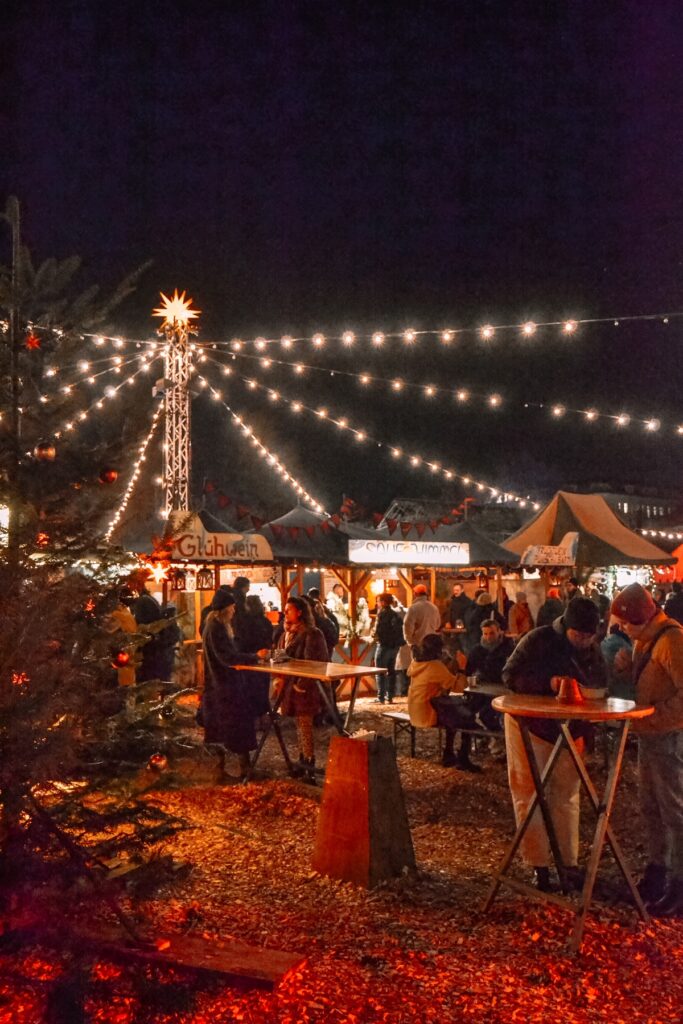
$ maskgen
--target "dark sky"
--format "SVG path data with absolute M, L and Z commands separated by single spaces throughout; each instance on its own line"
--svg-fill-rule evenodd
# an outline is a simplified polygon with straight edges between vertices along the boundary
M 202 338 L 267 335 L 458 326 L 683 310 L 683 15 L 679 3 L 427 2 L 144 2 L 79 0 L 45 3 L 27 1 L 4 14 L 0 82 L 0 196 L 16 193 L 23 203 L 26 240 L 38 257 L 79 253 L 84 259 L 83 280 L 110 285 L 148 257 L 155 263 L 116 320 L 117 330 L 146 335 L 159 289 L 187 288 L 203 311 Z M 672 427 L 683 418 L 680 402 L 682 320 L 659 324 L 585 327 L 569 344 L 550 329 L 522 342 L 514 331 L 499 335 L 488 349 L 471 337 L 444 353 L 435 339 L 425 338 L 410 352 L 376 354 L 360 341 L 351 357 L 332 341 L 318 358 L 328 366 L 501 392 L 506 408 L 491 414 L 480 401 L 464 412 L 448 401 L 398 398 L 378 388 L 361 403 L 356 385 L 310 375 L 301 383 L 285 372 L 277 379 L 284 392 L 349 416 L 377 435 L 507 487 L 535 491 L 587 480 L 677 485 L 683 448 Z M 352 453 L 326 425 L 309 420 L 306 429 L 234 385 L 229 401 L 251 415 L 265 441 L 287 454 L 295 473 L 332 508 L 344 490 L 379 508 L 395 493 L 435 492 L 434 478 L 404 472 L 380 452 Z M 228 424 L 198 400 L 193 450 L 197 472 L 221 476 L 226 490 L 237 490 L 247 451 Z M 523 407 L 525 401 L 559 401 L 661 418 L 671 427 L 653 435 L 565 417 L 559 424 Z M 284 494 L 264 479 L 264 498 Z

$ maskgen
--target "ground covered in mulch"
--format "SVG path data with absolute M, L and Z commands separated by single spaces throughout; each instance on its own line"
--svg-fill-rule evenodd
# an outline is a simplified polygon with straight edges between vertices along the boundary
M 640 925 L 630 907 L 619 899 L 621 886 L 609 853 L 604 858 L 600 899 L 590 916 L 580 957 L 565 955 L 570 920 L 562 910 L 534 904 L 502 890 L 488 917 L 479 912 L 491 875 L 513 831 L 505 768 L 484 752 L 475 755 L 485 770 L 480 776 L 440 767 L 431 732 L 414 761 L 400 751 L 398 759 L 419 871 L 369 891 L 322 877 L 310 869 L 321 792 L 285 779 L 275 741 L 269 739 L 259 778 L 247 786 L 214 784 L 212 763 L 171 767 L 147 799 L 185 819 L 187 827 L 173 839 L 171 853 L 192 863 L 192 871 L 149 890 L 120 887 L 118 894 L 125 909 L 156 939 L 184 933 L 301 953 L 306 959 L 271 993 L 233 989 L 179 975 L 156 976 L 94 959 L 84 968 L 80 1016 L 62 1016 L 65 1024 L 94 1021 L 116 1024 L 243 1021 L 255 1024 L 459 1022 L 498 1024 L 511 1021 L 634 1024 L 679 1024 L 683 1018 L 683 922 Z M 7 951 L 0 959 L 0 1021 L 33 1024 L 56 1012 L 49 993 L 74 966 L 39 949 Z M 643 864 L 635 797 L 634 751 L 629 749 L 614 824 L 634 868 Z M 70 916 L 90 922 L 107 913 L 83 890 L 60 895 Z M 391 732 L 376 706 L 362 700 L 354 727 Z M 327 734 L 320 733 L 318 758 L 324 761 Z M 600 775 L 600 757 L 594 754 L 592 771 Z M 584 807 L 584 822 L 590 826 L 591 813 Z

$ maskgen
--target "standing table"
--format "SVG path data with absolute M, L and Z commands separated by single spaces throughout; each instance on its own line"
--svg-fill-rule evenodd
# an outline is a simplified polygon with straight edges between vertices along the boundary
M 575 917 L 569 948 L 574 953 L 580 949 L 587 914 L 591 903 L 596 876 L 605 841 L 609 844 L 642 920 L 648 921 L 649 917 L 631 875 L 619 843 L 611 827 L 610 822 L 629 727 L 632 720 L 649 716 L 655 709 L 650 706 L 637 706 L 633 701 L 611 698 L 574 704 L 561 703 L 554 697 L 514 694 L 494 698 L 492 706 L 495 710 L 515 717 L 519 726 L 536 792 L 508 850 L 500 864 L 483 907 L 484 913 L 489 910 L 501 884 L 532 897 L 564 907 L 574 913 Z M 543 892 L 510 876 L 508 870 L 537 806 L 541 812 L 563 890 L 566 894 L 565 870 L 545 793 L 548 781 L 563 749 L 568 751 L 576 767 L 582 785 L 598 817 L 582 891 L 576 904 L 563 896 Z M 571 721 L 606 722 L 616 725 L 617 743 L 602 799 L 598 794 L 569 730 Z M 545 718 L 559 721 L 561 731 L 541 775 L 533 751 L 527 722 L 528 718 Z
M 268 662 L 260 664 L 244 665 L 239 664 L 232 667 L 243 671 L 265 673 L 270 675 L 310 679 L 316 682 L 324 704 L 338 733 L 347 736 L 353 712 L 360 681 L 363 676 L 386 674 L 387 669 L 370 666 L 348 665 L 329 662 L 290 659 L 284 662 Z M 285 693 L 284 686 L 271 705 L 268 714 L 268 725 L 263 731 L 246 777 L 246 782 L 251 777 L 266 740 L 271 730 L 275 733 L 290 775 L 293 768 L 282 734 L 278 712 Z M 342 719 L 336 706 L 330 684 L 349 678 L 353 680 L 346 717 Z

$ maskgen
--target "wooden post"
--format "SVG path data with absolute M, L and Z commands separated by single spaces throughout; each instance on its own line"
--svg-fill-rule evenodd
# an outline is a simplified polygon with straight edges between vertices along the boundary
M 406 868 L 415 870 L 415 857 L 393 745 L 388 738 L 378 737 L 369 741 L 337 736 L 331 740 L 313 859 L 313 868 L 320 873 L 371 888 L 384 880 L 400 876 Z
M 434 567 L 430 567 L 430 600 L 432 603 L 436 603 L 436 570 Z
M 499 565 L 496 569 L 497 593 L 497 599 L 498 611 L 504 616 L 504 594 L 502 576 L 502 569 Z

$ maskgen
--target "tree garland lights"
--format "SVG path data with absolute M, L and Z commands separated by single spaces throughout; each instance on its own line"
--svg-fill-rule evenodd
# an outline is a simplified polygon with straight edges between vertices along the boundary
M 100 395 L 88 406 L 80 410 L 75 410 L 70 419 L 66 420 L 59 429 L 54 431 L 50 436 L 59 439 L 66 433 L 71 434 L 76 431 L 78 426 L 88 419 L 93 410 L 99 410 L 103 408 L 105 403 L 116 398 L 120 390 L 126 386 L 133 386 L 137 377 L 141 374 L 147 372 L 151 364 L 145 364 L 123 380 L 117 385 L 108 385 Z
M 290 407 L 293 413 L 297 414 L 303 411 L 310 413 L 320 420 L 326 420 L 341 430 L 350 432 L 358 443 L 369 442 L 377 447 L 386 449 L 394 460 L 406 459 L 413 468 L 426 467 L 433 473 L 438 473 L 448 480 L 459 480 L 466 486 L 474 486 L 480 492 L 487 491 L 491 497 L 498 497 L 504 501 L 517 502 L 522 509 L 529 503 L 535 511 L 540 508 L 540 504 L 532 499 L 530 495 L 523 497 L 460 473 L 452 469 L 443 467 L 441 462 L 428 459 L 420 455 L 407 453 L 402 448 L 388 443 L 350 425 L 348 418 L 332 416 L 325 406 L 314 408 L 299 400 L 290 399 L 279 391 L 270 387 L 255 379 L 235 375 L 251 390 L 265 392 L 272 403 L 281 401 Z M 216 360 L 210 359 L 217 365 L 222 365 Z
M 253 446 L 257 448 L 260 454 L 276 471 L 297 494 L 308 502 L 316 512 L 326 514 L 323 505 L 315 499 L 311 495 L 295 477 L 290 473 L 280 457 L 266 446 L 245 420 L 243 416 L 237 414 L 222 398 L 221 392 L 214 388 L 206 378 L 198 374 L 197 378 L 200 386 L 209 390 L 213 399 L 219 402 L 231 416 L 233 424 L 238 428 L 245 437 L 249 438 Z
M 145 438 L 138 448 L 138 452 L 131 476 L 119 506 L 104 535 L 105 540 L 109 542 L 114 530 L 122 518 L 141 472 L 142 463 L 145 462 L 147 449 L 156 429 L 163 411 L 163 405 L 159 404 L 154 412 L 149 430 Z

